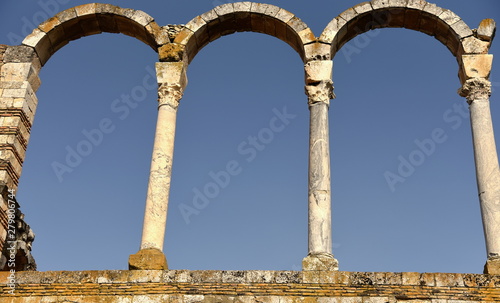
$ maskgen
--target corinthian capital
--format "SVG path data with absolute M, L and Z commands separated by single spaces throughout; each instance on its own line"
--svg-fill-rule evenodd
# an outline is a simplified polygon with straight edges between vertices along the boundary
M 491 94 L 491 82 L 483 78 L 472 78 L 467 80 L 466 80 L 462 87 L 458 90 L 459 95 L 466 98 L 469 104 L 476 100 L 481 100 L 488 99 Z
M 163 83 L 159 85 L 158 92 L 158 98 L 159 106 L 166 105 L 174 109 L 177 109 L 180 101 L 183 95 L 183 87 L 178 84 L 173 85 L 171 84 Z
M 308 101 L 309 105 L 313 105 L 313 104 L 321 102 L 325 103 L 329 105 L 331 99 L 335 99 L 335 95 L 333 91 L 333 82 L 330 80 L 325 80 L 309 84 L 305 86 L 305 92 L 308 97 Z

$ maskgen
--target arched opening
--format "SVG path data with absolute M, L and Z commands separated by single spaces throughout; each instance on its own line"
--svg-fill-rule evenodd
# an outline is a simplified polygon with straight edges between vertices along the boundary
M 18 192 L 18 198 L 25 212 L 30 214 L 30 223 L 37 237 L 32 250 L 40 270 L 126 269 L 126 261 L 129 254 L 137 249 L 141 227 L 157 110 L 157 87 L 154 64 L 158 56 L 145 45 L 122 35 L 101 34 L 74 41 L 58 51 L 44 67 L 39 75 L 43 83 L 37 93 L 39 103 Z M 127 52 L 116 52 L 125 48 Z
M 484 255 L 480 214 L 477 205 L 476 188 L 467 103 L 456 93 L 459 82 L 456 75 L 456 62 L 445 47 L 428 36 L 404 29 L 381 29 L 360 35 L 345 44 L 336 54 L 334 76 L 337 98 L 331 105 L 332 178 L 334 239 L 340 243 L 335 255 L 342 261 L 343 270 L 359 271 L 480 272 Z M 359 259 L 368 260 L 369 266 L 356 264 Z M 357 187 L 358 191 L 347 190 Z
M 297 55 L 289 46 L 273 37 L 252 33 L 238 33 L 218 40 L 206 46 L 191 64 L 188 71 L 189 82 L 178 110 L 177 131 L 165 250 L 171 268 L 207 269 L 301 269 L 300 261 L 306 252 L 307 233 L 307 195 L 308 118 L 307 99 L 303 92 L 302 63 Z M 242 264 L 241 255 L 251 254 Z

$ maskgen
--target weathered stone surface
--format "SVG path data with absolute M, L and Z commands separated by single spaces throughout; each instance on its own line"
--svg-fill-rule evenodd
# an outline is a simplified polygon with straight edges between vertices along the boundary
M 477 37 L 482 40 L 487 41 L 492 41 L 493 38 L 495 34 L 496 28 L 496 24 L 494 20 L 492 19 L 485 19 L 481 21 L 477 30 Z
M 467 37 L 462 40 L 462 44 L 463 48 L 465 54 L 487 54 L 489 49 L 489 42 L 480 40 L 480 39 L 473 37 Z
M 349 8 L 340 14 L 339 17 L 347 21 L 347 22 L 355 18 L 358 14 L 353 8 Z
M 332 77 L 333 61 L 329 60 L 323 60 L 321 61 L 311 61 L 306 63 L 305 65 L 306 85 L 316 83 L 322 81 L 329 81 Z
M 463 70 L 465 74 L 465 79 L 478 78 L 483 78 L 488 79 L 491 71 L 492 63 L 493 59 L 493 55 L 489 54 L 480 54 L 476 55 L 463 55 L 462 60 Z
M 292 13 L 284 9 L 280 9 L 276 15 L 275 17 L 279 20 L 280 20 L 284 23 L 288 23 L 295 15 Z
M 500 258 L 495 258 L 493 259 L 488 259 L 486 264 L 485 265 L 484 272 L 485 274 L 494 275 L 500 275 Z
M 177 62 L 182 61 L 185 57 L 185 46 L 180 44 L 173 43 L 169 43 L 162 46 L 158 49 L 159 58 L 161 62 Z
M 302 263 L 302 267 L 303 271 L 338 271 L 338 261 L 331 256 L 321 255 L 310 255 L 303 259 Z
M 320 38 L 320 41 L 326 43 L 332 43 L 336 37 L 338 41 L 339 40 L 343 38 L 339 34 L 340 30 L 345 27 L 346 23 L 347 23 L 344 19 L 337 17 L 333 19 L 332 19 L 323 32 Z
M 407 5 L 406 7 L 409 8 L 413 9 L 422 10 L 425 6 L 428 3 L 424 0 L 408 0 Z
M 141 249 L 137 254 L 130 255 L 129 260 L 129 270 L 163 270 L 168 269 L 168 265 L 165 256 L 161 250 L 153 248 L 148 248 L 146 249 Z
M 463 20 L 458 20 L 460 21 L 456 22 L 449 27 L 452 29 L 459 39 L 463 39 L 465 38 L 473 35 L 473 32 Z
M 354 11 L 358 14 L 361 14 L 369 12 L 373 10 L 373 9 L 370 2 L 362 2 L 364 3 L 357 4 L 357 5 L 353 7 Z

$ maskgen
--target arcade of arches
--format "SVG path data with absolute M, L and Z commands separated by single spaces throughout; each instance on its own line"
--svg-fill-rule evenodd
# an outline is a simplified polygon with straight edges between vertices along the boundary
M 492 126 L 489 101 L 491 86 L 489 79 L 493 56 L 488 53 L 495 31 L 495 22 L 490 19 L 483 20 L 476 29 L 472 29 L 458 16 L 452 12 L 422 0 L 374 0 L 351 7 L 333 19 L 319 36 L 315 36 L 311 29 L 294 14 L 276 6 L 249 2 L 241 2 L 224 4 L 194 18 L 185 25 L 160 26 L 145 12 L 104 4 L 95 3 L 78 6 L 59 13 L 41 24 L 17 46 L 0 45 L 0 180 L 2 187 L 0 219 L 0 249 L 2 253 L 0 266 L 8 271 L 9 247 L 15 247 L 19 261 L 16 270 L 27 270 L 37 268 L 30 253 L 33 233 L 24 221 L 17 202 L 9 198 L 9 190 L 16 189 L 21 172 L 37 104 L 36 92 L 41 83 L 38 74 L 46 62 L 61 48 L 73 40 L 103 32 L 120 33 L 136 38 L 151 47 L 159 56 L 156 68 L 158 87 L 158 118 L 148 187 L 142 239 L 139 252 L 129 257 L 129 269 L 167 270 L 167 261 L 162 251 L 165 231 L 174 145 L 177 110 L 187 83 L 186 70 L 193 59 L 206 45 L 222 36 L 245 31 L 258 32 L 273 36 L 289 44 L 304 61 L 305 85 L 310 113 L 309 178 L 309 227 L 308 254 L 303 261 L 303 272 L 338 271 L 338 263 L 332 253 L 330 167 L 328 120 L 329 103 L 335 97 L 332 78 L 333 58 L 346 42 L 368 30 L 387 27 L 400 27 L 419 31 L 435 37 L 448 48 L 457 61 L 459 78 L 462 86 L 459 92 L 469 103 L 478 188 L 487 250 L 485 273 L 500 274 L 500 173 Z M 8 222 L 16 222 L 19 227 L 14 239 L 7 237 Z

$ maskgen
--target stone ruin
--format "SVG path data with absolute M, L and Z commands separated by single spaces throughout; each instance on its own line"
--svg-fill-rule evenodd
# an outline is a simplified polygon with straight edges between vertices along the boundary
M 500 173 L 489 104 L 491 85 L 489 79 L 493 56 L 488 52 L 495 34 L 495 21 L 484 19 L 476 29 L 471 29 L 459 16 L 448 10 L 422 0 L 372 0 L 350 8 L 331 20 L 320 36 L 316 36 L 308 26 L 292 13 L 273 5 L 245 2 L 223 4 L 191 20 L 185 25 L 159 26 L 152 17 L 141 11 L 96 3 L 81 5 L 61 12 L 41 24 L 17 46 L 0 45 L 0 186 L 0 271 L 1 302 L 415 302 L 500 302 Z M 330 100 L 335 98 L 332 76 L 333 58 L 346 42 L 370 29 L 396 27 L 416 30 L 434 37 L 448 48 L 457 61 L 459 80 L 462 86 L 458 93 L 469 103 L 478 188 L 487 252 L 484 274 L 406 273 L 352 273 L 338 271 L 338 263 L 332 253 L 330 168 L 328 114 Z M 209 43 L 223 36 L 244 31 L 257 32 L 273 36 L 289 44 L 304 61 L 305 87 L 310 113 L 308 255 L 304 258 L 302 271 L 204 271 L 169 270 L 163 249 L 173 154 L 177 110 L 187 84 L 186 70 L 197 53 Z M 36 92 L 41 83 L 38 74 L 46 62 L 61 48 L 73 40 L 103 32 L 120 33 L 136 38 L 151 47 L 159 56 L 156 68 L 158 87 L 158 116 L 147 196 L 142 239 L 139 251 L 129 257 L 129 271 L 38 272 L 30 250 L 34 235 L 26 223 L 12 192 L 17 188 L 37 104 Z

